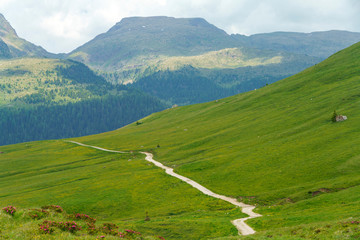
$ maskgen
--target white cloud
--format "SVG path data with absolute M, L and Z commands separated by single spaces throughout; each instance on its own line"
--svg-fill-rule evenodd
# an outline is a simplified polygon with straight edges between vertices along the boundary
M 106 31 L 122 18 L 132 16 L 150 16 L 161 15 L 179 17 L 203 17 L 211 23 L 230 33 L 252 34 L 261 32 L 284 31 L 300 31 L 305 32 L 335 29 L 342 29 L 360 32 L 360 15 L 360 5 L 358 0 L 257 0 L 168 0 L 130 0 L 12 0 L 0 0 L 0 11 L 9 20 L 20 36 L 53 52 L 68 52 L 90 40 L 97 35 Z

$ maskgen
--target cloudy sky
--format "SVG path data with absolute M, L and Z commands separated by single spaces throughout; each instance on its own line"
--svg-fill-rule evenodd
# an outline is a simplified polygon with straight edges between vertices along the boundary
M 90 40 L 99 34 L 105 32 L 112 26 L 123 18 L 131 16 L 149 16 L 202 17 L 216 26 L 223 29 L 228 33 L 238 33 L 248 35 L 258 33 L 280 31 L 310 32 L 336 29 L 360 32 L 360 0 L 0 0 L 0 11 L 16 30 L 19 36 L 39 45 L 52 52 L 68 52 Z

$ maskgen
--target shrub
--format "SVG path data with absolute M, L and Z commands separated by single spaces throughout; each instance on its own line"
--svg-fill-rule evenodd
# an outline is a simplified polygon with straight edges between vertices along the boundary
M 81 227 L 80 226 L 76 224 L 77 223 L 73 221 L 69 222 L 71 221 L 67 222 L 58 222 L 57 225 L 58 228 L 64 231 L 67 231 L 72 233 L 76 233 L 76 232 L 81 230 Z
M 49 212 L 43 209 L 30 209 L 32 210 L 28 213 L 31 218 L 34 219 L 41 219 L 50 214 L 49 213 Z
M 62 213 L 63 211 L 62 207 L 61 207 L 57 205 L 51 205 L 47 206 L 40 207 L 43 209 L 47 209 L 52 210 L 59 213 Z
M 336 112 L 336 110 L 334 110 L 331 120 L 333 121 L 331 122 L 336 122 L 336 118 L 338 115 Z
M 12 216 L 14 216 L 14 215 L 16 211 L 16 207 L 12 206 L 9 206 L 2 208 L 3 211 L 8 214 Z
M 126 229 L 124 232 L 124 235 L 126 238 L 131 237 L 135 237 L 137 235 L 141 235 L 141 233 L 135 231 L 130 229 Z
M 87 231 L 89 235 L 94 235 L 98 233 L 99 231 L 98 227 L 97 229 L 94 223 L 87 223 Z
M 114 235 L 112 236 L 118 235 L 118 231 L 117 230 L 119 227 L 112 223 L 104 223 L 102 229 L 101 227 L 101 231 L 105 234 Z
M 80 219 L 91 223 L 95 223 L 96 221 L 96 219 L 89 216 L 85 214 L 77 213 L 73 215 L 72 218 L 76 219 Z
M 52 225 L 46 224 L 41 224 L 40 223 L 39 228 L 40 233 L 45 234 L 50 234 L 54 232 L 54 229 L 50 226 Z

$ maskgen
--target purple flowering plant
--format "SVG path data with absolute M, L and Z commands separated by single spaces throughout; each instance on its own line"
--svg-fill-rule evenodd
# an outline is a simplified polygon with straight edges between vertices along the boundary
M 9 205 L 11 206 L 9 206 L 2 208 L 3 211 L 8 214 L 12 216 L 14 216 L 14 215 L 16 212 L 16 207 Z

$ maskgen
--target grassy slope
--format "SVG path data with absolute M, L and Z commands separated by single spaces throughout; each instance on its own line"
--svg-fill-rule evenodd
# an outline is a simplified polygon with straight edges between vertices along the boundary
M 59 75 L 58 71 L 55 69 L 58 67 L 67 67 L 74 64 L 65 60 L 60 60 L 40 58 L 16 58 L 18 59 L 4 60 L 0 60 L 0 104 L 9 104 L 12 100 L 36 93 L 40 93 L 43 95 L 47 95 L 51 92 L 54 96 L 53 102 L 60 102 L 64 103 L 69 102 L 76 102 L 80 100 L 78 97 L 70 97 L 72 94 L 78 96 L 85 96 L 88 98 L 97 96 L 91 92 L 84 88 L 87 86 L 83 84 L 78 84 L 74 81 L 65 78 Z M 62 81 L 62 84 L 56 84 L 56 80 Z M 62 94 L 63 90 L 67 93 Z
M 224 68 L 234 68 L 250 66 L 256 66 L 274 64 L 281 64 L 283 56 L 272 53 L 268 54 L 264 51 L 265 52 L 259 52 L 255 50 L 249 50 L 245 49 L 243 50 L 236 48 L 230 48 L 217 51 L 208 52 L 204 54 L 195 56 L 184 56 L 170 57 L 166 58 L 162 61 L 160 60 L 157 67 L 162 70 L 170 69 L 171 70 L 176 70 L 181 68 L 187 65 L 190 65 L 196 68 L 205 68 L 209 69 Z
M 157 160 L 175 168 L 177 172 L 197 181 L 216 192 L 260 204 L 259 211 L 265 215 L 250 222 L 261 232 L 249 238 L 265 238 L 269 235 L 284 239 L 321 238 L 314 235 L 319 228 L 328 230 L 320 231 L 322 238 L 327 239 L 348 236 L 352 238 L 358 233 L 337 229 L 338 221 L 348 221 L 349 217 L 359 219 L 359 188 L 360 177 L 357 170 L 360 164 L 359 153 L 358 123 L 360 116 L 359 106 L 360 43 L 336 54 L 327 60 L 297 75 L 255 91 L 208 103 L 170 109 L 150 116 L 142 120 L 140 125 L 132 124 L 116 131 L 77 139 L 78 141 L 113 149 L 130 150 L 154 150 Z M 196 237 L 235 235 L 234 230 L 223 217 L 232 207 L 206 197 L 172 178 L 136 157 L 129 162 L 131 156 L 103 153 L 56 141 L 8 146 L 0 148 L 5 154 L 0 154 L 2 175 L 0 204 L 15 204 L 30 206 L 57 203 L 69 208 L 79 206 L 77 210 L 85 210 L 108 219 L 127 219 L 141 230 L 153 230 L 170 237 Z M 345 122 L 333 124 L 330 119 L 334 109 L 350 118 Z M 143 223 L 144 211 L 148 211 L 154 221 Z M 300 222 L 304 232 L 297 234 Z M 328 193 L 313 194 L 320 189 Z M 189 199 L 194 200 L 194 205 L 188 205 Z M 212 211 L 223 208 L 230 209 L 223 211 Z M 167 204 L 175 199 L 179 200 L 173 204 Z M 214 223 L 224 223 L 215 228 Z M 105 200 L 116 199 L 116 203 Z M 138 186 L 141 181 L 146 187 Z M 117 157 L 126 161 L 116 161 Z M 165 191 L 156 186 L 164 186 Z M 204 209 L 198 212 L 193 209 Z
M 143 155 L 135 154 L 124 154 L 108 153 L 60 141 L 46 141 L 44 142 L 34 142 L 1 147 L 0 162 L 0 206 L 6 206 L 10 204 L 23 208 L 33 208 L 45 205 L 56 204 L 61 205 L 68 213 L 77 212 L 86 213 L 97 218 L 98 222 L 114 221 L 122 228 L 132 228 L 147 234 L 161 235 L 169 239 L 188 239 L 192 236 L 197 238 L 218 237 L 230 235 L 238 235 L 236 230 L 229 221 L 245 215 L 228 203 L 205 196 L 185 183 L 167 175 L 160 169 L 146 162 Z M 147 211 L 152 221 L 144 222 Z
M 119 77 L 115 80 L 111 81 L 127 83 L 136 81 L 140 78 L 151 74 L 158 71 L 164 71 L 166 70 L 175 71 L 190 65 L 191 66 L 198 69 L 207 69 L 211 70 L 222 69 L 232 69 L 248 67 L 265 66 L 274 65 L 283 67 L 282 71 L 285 75 L 287 72 L 286 63 L 291 63 L 294 68 L 300 65 L 304 65 L 309 66 L 320 61 L 320 58 L 291 54 L 283 52 L 277 52 L 269 50 L 260 50 L 248 48 L 227 48 L 216 51 L 211 51 L 201 54 L 189 56 L 181 55 L 176 56 L 160 55 L 143 55 L 132 59 L 128 61 L 123 65 L 116 69 L 116 73 Z M 110 82 L 107 72 L 102 72 Z M 264 73 L 264 75 L 271 74 L 269 73 Z
M 208 103 L 166 110 L 143 119 L 141 125 L 130 125 L 117 131 L 77 139 L 79 141 L 115 149 L 148 150 L 160 144 L 160 148 L 156 150 L 156 158 L 166 164 L 175 167 L 176 171 L 193 179 L 217 192 L 266 205 L 284 202 L 298 202 L 275 210 L 261 209 L 264 213 L 271 212 L 270 216 L 253 220 L 259 229 L 263 230 L 273 226 L 279 227 L 283 225 L 293 226 L 302 223 L 314 223 L 359 216 L 358 191 L 360 180 L 358 173 L 360 151 L 359 129 L 360 112 L 358 108 L 360 101 L 359 89 L 360 71 L 360 44 L 356 44 L 340 52 L 323 62 L 292 77 L 255 91 Z M 349 119 L 345 122 L 334 124 L 330 120 L 334 108 L 339 113 L 347 115 Z M 339 195 L 346 206 L 334 211 L 334 207 L 340 206 L 334 201 Z M 317 195 L 312 193 L 322 189 L 330 193 Z M 275 219 L 281 220 L 266 225 Z

